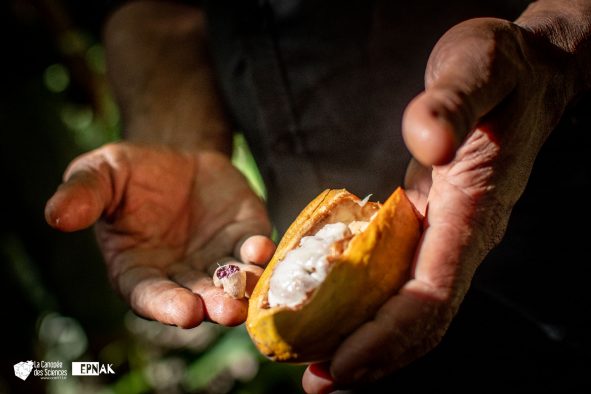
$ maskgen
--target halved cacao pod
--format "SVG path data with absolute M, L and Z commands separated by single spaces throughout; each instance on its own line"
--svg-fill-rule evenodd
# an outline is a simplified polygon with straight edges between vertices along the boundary
M 363 323 L 371 319 L 379 307 L 407 281 L 411 263 L 421 232 L 421 219 L 402 189 L 398 188 L 383 205 L 371 202 L 363 205 L 358 197 L 345 190 L 325 190 L 306 207 L 291 225 L 280 242 L 273 257 L 256 286 L 250 300 L 246 327 L 254 343 L 263 354 L 272 360 L 299 363 L 321 361 L 329 359 L 343 339 Z M 270 282 L 275 268 L 284 258 L 289 251 L 297 247 L 304 236 L 313 235 L 326 224 L 364 220 L 369 221 L 371 217 L 370 223 L 363 231 L 335 246 L 339 251 L 330 258 L 327 275 L 320 285 L 308 294 L 302 303 L 293 307 L 283 306 L 269 307 L 268 297 Z

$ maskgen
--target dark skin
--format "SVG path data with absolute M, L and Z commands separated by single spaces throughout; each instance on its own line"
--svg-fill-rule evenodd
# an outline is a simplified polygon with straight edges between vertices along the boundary
M 381 378 L 425 354 L 441 340 L 468 289 L 474 271 L 492 247 L 502 239 L 511 210 L 523 191 L 538 152 L 568 105 L 581 90 L 589 88 L 591 1 L 537 1 L 515 22 L 493 19 L 469 20 L 446 32 L 432 52 L 426 72 L 426 91 L 409 103 L 402 122 L 405 141 L 414 158 L 408 167 L 405 187 L 416 206 L 425 214 L 425 231 L 415 257 L 411 278 L 397 295 L 387 301 L 372 320 L 365 323 L 342 343 L 330 363 L 311 365 L 303 376 L 303 388 L 309 393 L 321 393 Z M 65 182 L 48 203 L 46 213 L 50 225 L 68 232 L 94 224 L 114 286 L 138 314 L 170 324 L 191 328 L 205 319 L 228 325 L 238 324 L 246 318 L 246 300 L 234 301 L 215 288 L 206 272 L 211 264 L 230 257 L 252 264 L 251 286 L 275 249 L 269 238 L 270 225 L 264 206 L 229 162 L 228 132 L 221 111 L 216 111 L 216 95 L 203 59 L 167 54 L 168 64 L 126 77 L 117 63 L 118 53 L 129 53 L 128 41 L 134 34 L 134 17 L 170 18 L 178 28 L 165 28 L 161 44 L 170 39 L 202 40 L 202 15 L 183 6 L 138 1 L 116 13 L 107 27 L 107 54 L 111 53 L 111 73 L 132 143 L 109 145 L 76 160 L 66 174 Z M 195 97 L 184 87 L 188 81 L 196 84 L 201 95 Z M 137 54 L 150 65 L 150 52 Z M 153 71 L 167 66 L 174 71 L 161 74 Z M 181 97 L 183 106 L 175 105 L 173 98 Z M 163 88 L 170 100 L 160 100 Z M 195 131 L 195 124 L 208 126 Z
M 65 176 L 66 180 L 47 205 L 48 221 L 63 231 L 74 231 L 96 223 L 97 238 L 105 259 L 112 285 L 139 315 L 185 328 L 195 327 L 205 319 L 228 326 L 240 324 L 246 319 L 247 303 L 246 299 L 236 300 L 225 296 L 222 289 L 214 287 L 207 272 L 220 261 L 238 259 L 255 264 L 249 267 L 251 291 L 262 270 L 258 265 L 266 263 L 274 251 L 273 242 L 261 235 L 251 237 L 249 244 L 242 241 L 254 234 L 269 234 L 270 227 L 262 201 L 253 193 L 244 177 L 235 169 L 224 155 L 214 152 L 189 153 L 176 151 L 168 148 L 121 143 L 104 147 L 81 157 L 72 163 Z
M 425 231 L 415 257 L 412 278 L 399 293 L 384 304 L 373 320 L 363 325 L 343 342 L 330 362 L 309 367 L 303 376 L 303 386 L 307 393 L 325 393 L 334 389 L 376 380 L 406 365 L 427 352 L 439 343 L 468 289 L 474 272 L 487 253 L 502 239 L 512 208 L 524 190 L 535 159 L 542 145 L 580 88 L 586 89 L 589 73 L 579 68 L 590 54 L 587 41 L 576 45 L 565 36 L 558 37 L 547 16 L 558 15 L 557 7 L 565 7 L 564 3 L 542 2 L 531 7 L 516 23 L 495 19 L 470 20 L 453 28 L 442 37 L 431 54 L 426 73 L 426 90 L 408 105 L 403 120 L 404 139 L 414 158 L 408 168 L 405 184 L 414 202 L 425 215 Z M 586 26 L 580 19 L 571 21 L 578 28 L 590 28 L 591 3 L 578 2 L 586 14 Z M 561 8 L 572 18 L 576 10 Z

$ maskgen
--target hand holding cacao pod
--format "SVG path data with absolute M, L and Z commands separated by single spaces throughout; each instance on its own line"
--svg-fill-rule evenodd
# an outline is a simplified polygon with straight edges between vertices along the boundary
M 274 361 L 311 362 L 329 359 L 342 340 L 360 325 L 372 317 L 380 306 L 398 290 L 408 278 L 411 262 L 421 233 L 420 217 L 400 187 L 390 197 L 384 204 L 363 201 L 345 190 L 325 190 L 306 207 L 286 232 L 273 258 L 256 286 L 250 302 L 247 328 L 253 340 L 261 352 Z

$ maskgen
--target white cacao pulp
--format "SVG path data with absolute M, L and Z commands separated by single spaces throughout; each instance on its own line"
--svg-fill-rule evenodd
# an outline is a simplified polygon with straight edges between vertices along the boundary
M 286 254 L 283 260 L 278 263 L 271 277 L 268 298 L 269 307 L 282 306 L 295 307 L 303 303 L 312 291 L 318 287 L 325 279 L 329 268 L 328 256 L 333 253 L 333 245 L 337 242 L 363 231 L 369 223 L 368 221 L 360 221 L 354 220 L 347 224 L 342 222 L 330 223 L 325 225 L 313 235 L 303 237 L 297 247 Z

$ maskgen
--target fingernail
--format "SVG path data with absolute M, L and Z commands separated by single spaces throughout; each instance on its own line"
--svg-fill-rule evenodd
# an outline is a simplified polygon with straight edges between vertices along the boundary
M 316 391 L 317 389 L 317 394 L 327 394 L 332 393 L 335 389 L 334 380 L 329 371 L 330 363 L 328 362 L 323 362 L 319 363 L 314 363 L 308 366 L 308 372 L 316 377 L 316 381 L 314 385 Z
M 328 362 L 324 362 L 322 363 L 315 363 L 310 365 L 309 370 L 311 373 L 317 376 L 327 380 L 332 381 L 334 380 L 330 373 L 329 368 L 329 364 Z

